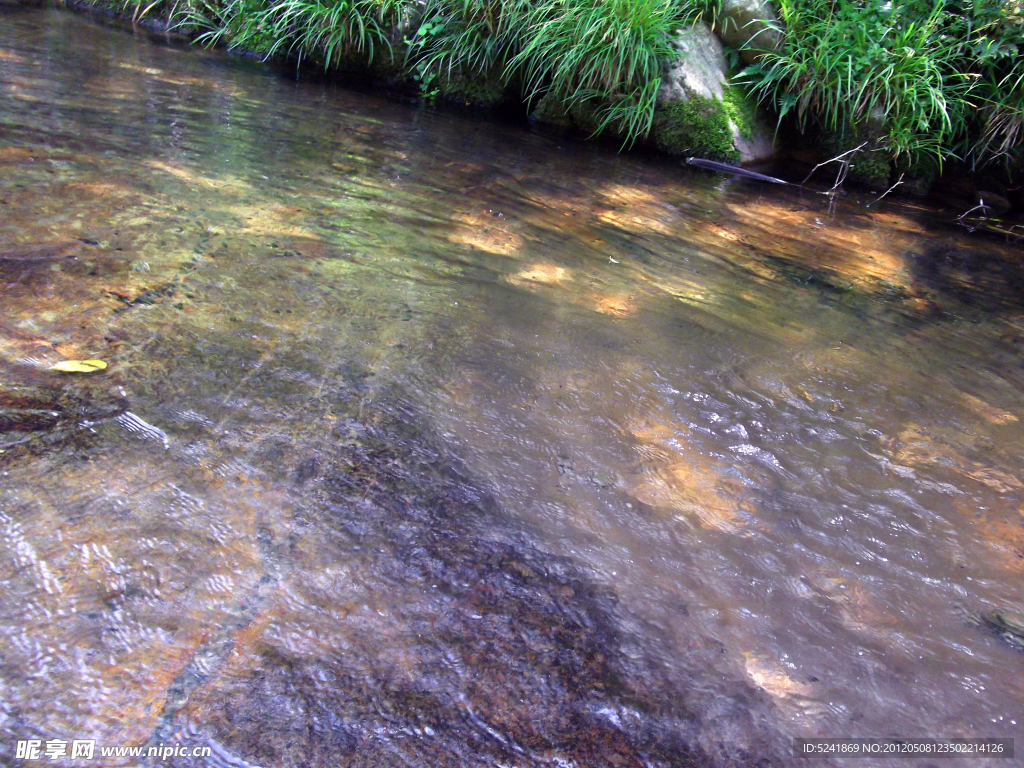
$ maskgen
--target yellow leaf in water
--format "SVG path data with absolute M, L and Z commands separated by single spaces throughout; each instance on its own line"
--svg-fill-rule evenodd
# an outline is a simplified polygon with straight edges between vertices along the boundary
M 65 360 L 57 363 L 51 366 L 50 370 L 69 373 L 91 373 L 105 369 L 107 367 L 107 363 L 101 360 L 93 359 L 87 360 Z

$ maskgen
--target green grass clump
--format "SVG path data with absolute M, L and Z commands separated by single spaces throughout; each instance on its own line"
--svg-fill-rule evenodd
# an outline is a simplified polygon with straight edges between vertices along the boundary
M 416 81 L 424 94 L 492 106 L 508 96 L 536 104 L 539 115 L 595 133 L 612 132 L 628 143 L 654 132 L 656 143 L 667 151 L 734 159 L 728 120 L 748 139 L 756 132 L 757 113 L 750 96 L 804 129 L 812 128 L 842 149 L 865 145 L 853 162 L 854 173 L 879 184 L 892 170 L 924 175 L 940 170 L 946 158 L 959 157 L 977 166 L 1000 160 L 1010 169 L 1024 170 L 1024 0 L 776 0 L 783 42 L 740 73 L 720 103 L 701 99 L 666 107 L 655 105 L 664 69 L 679 54 L 671 44 L 679 28 L 700 19 L 710 23 L 721 10 L 721 0 L 92 0 L 98 5 L 118 4 L 135 19 L 159 14 L 206 45 L 219 42 L 263 56 L 286 56 L 331 67 L 368 69 L 393 81 Z
M 598 133 L 610 125 L 629 140 L 646 135 L 651 128 L 657 92 L 661 84 L 662 62 L 673 59 L 675 52 L 671 44 L 673 35 L 692 13 L 693 7 L 670 0 L 548 0 L 531 7 L 526 15 L 518 53 L 509 62 L 506 72 L 521 73 L 527 94 L 533 96 L 549 90 L 571 110 L 574 105 L 591 102 L 596 109 Z
M 523 0 L 428 0 L 423 13 L 422 22 L 410 45 L 410 59 L 418 67 L 437 74 L 462 72 L 491 74 L 500 73 L 516 50 L 521 28 L 530 5 Z
M 509 87 L 519 90 L 527 100 L 546 98 L 548 104 L 558 103 L 566 114 L 580 113 L 597 134 L 609 127 L 628 141 L 647 135 L 651 127 L 657 91 L 661 84 L 662 64 L 676 55 L 670 43 L 678 28 L 706 10 L 702 0 L 444 0 L 428 0 L 420 28 L 410 44 L 410 62 L 423 84 L 448 76 L 496 78 Z
M 785 35 L 780 49 L 766 53 L 739 76 L 763 101 L 771 103 L 781 118 L 792 113 L 802 130 L 811 122 L 839 135 L 850 128 L 874 135 L 871 149 L 880 150 L 899 168 L 930 163 L 939 167 L 948 157 L 969 157 L 981 163 L 1019 153 L 1021 140 L 1021 107 L 1024 102 L 1024 63 L 1019 51 L 1024 25 L 1021 0 L 891 0 L 779 0 L 779 13 Z
M 561 105 L 577 124 L 599 133 L 609 128 L 629 142 L 650 133 L 663 64 L 678 55 L 670 43 L 680 27 L 712 9 L 707 0 L 427 0 L 422 7 L 412 0 L 177 0 L 171 17 L 177 28 L 210 45 L 220 42 L 265 56 L 284 55 L 337 67 L 355 61 L 371 62 L 381 51 L 393 58 L 390 35 L 409 14 L 420 16 L 413 33 L 404 37 L 401 59 L 407 77 L 418 83 L 424 96 L 444 95 L 455 100 L 494 105 L 510 91 L 529 101 L 549 95 L 549 102 Z
M 328 68 L 356 61 L 369 65 L 380 51 L 391 54 L 390 31 L 398 22 L 403 3 L 398 0 L 231 0 L 223 4 L 208 0 L 184 0 L 173 10 L 172 20 L 178 29 L 195 33 L 197 42 L 213 45 L 225 39 L 230 47 L 259 53 L 264 56 L 289 55 L 318 62 Z
M 1024 118 L 1024 8 L 1023 0 L 967 0 L 958 26 L 970 39 L 971 69 L 978 76 L 970 99 L 976 108 L 969 133 L 961 143 L 960 150 L 976 164 L 983 164 L 994 159 L 1002 159 L 1010 166 L 1024 162 L 1022 122 Z
M 515 51 L 526 4 L 521 0 L 428 0 L 417 32 L 409 42 L 407 50 L 407 61 L 424 93 L 432 93 L 434 88 L 449 98 L 484 105 L 494 105 L 503 98 L 505 82 L 502 75 L 509 58 Z
M 781 50 L 769 52 L 743 74 L 761 97 L 772 100 L 781 117 L 793 109 L 801 126 L 814 119 L 836 133 L 848 124 L 857 125 L 873 120 L 886 122 L 886 141 L 893 155 L 931 153 L 939 160 L 949 154 L 953 137 L 961 130 L 967 104 L 965 98 L 971 82 L 955 69 L 963 42 L 943 34 L 944 3 L 939 0 L 923 16 L 915 3 L 859 3 L 848 0 L 780 0 L 780 15 L 787 31 Z

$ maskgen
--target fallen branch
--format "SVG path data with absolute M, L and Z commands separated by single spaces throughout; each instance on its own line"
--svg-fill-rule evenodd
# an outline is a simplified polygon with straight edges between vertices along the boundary
M 789 182 L 770 176 L 725 163 L 701 158 L 691 157 L 687 159 L 687 164 L 713 171 L 730 174 L 772 183 L 783 184 L 791 184 Z

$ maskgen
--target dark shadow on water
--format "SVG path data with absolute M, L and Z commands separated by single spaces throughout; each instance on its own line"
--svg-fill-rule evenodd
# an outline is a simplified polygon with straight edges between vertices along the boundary
M 1024 308 L 1024 262 L 1020 259 L 1009 258 L 1006 254 L 978 248 L 966 248 L 943 244 L 939 242 L 921 253 L 912 253 L 909 260 L 914 281 L 942 296 L 950 296 L 975 312 L 994 313 Z

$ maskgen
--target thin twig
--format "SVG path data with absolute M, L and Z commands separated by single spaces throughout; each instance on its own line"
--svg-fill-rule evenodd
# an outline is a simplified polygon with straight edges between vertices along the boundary
M 842 160 L 847 156 L 862 150 L 868 143 L 867 140 L 858 146 L 840 154 L 830 159 L 816 165 L 801 184 L 806 184 L 817 170 L 821 167 L 830 163 Z M 849 166 L 849 160 L 845 160 L 845 165 Z
M 897 182 L 896 182 L 874 201 L 872 203 L 868 203 L 865 207 L 870 207 L 874 204 L 880 201 L 899 185 L 903 183 L 904 174 L 902 172 Z
M 852 156 L 850 157 L 840 163 L 840 167 L 838 171 L 835 183 L 829 191 L 829 194 L 834 194 L 841 186 L 844 183 L 849 171 L 850 163 Z
M 966 211 L 958 217 L 957 221 L 961 221 L 967 216 L 974 211 L 981 209 L 989 212 L 991 208 L 985 204 L 983 198 L 979 198 L 980 204 Z M 984 218 L 988 218 L 986 215 Z

